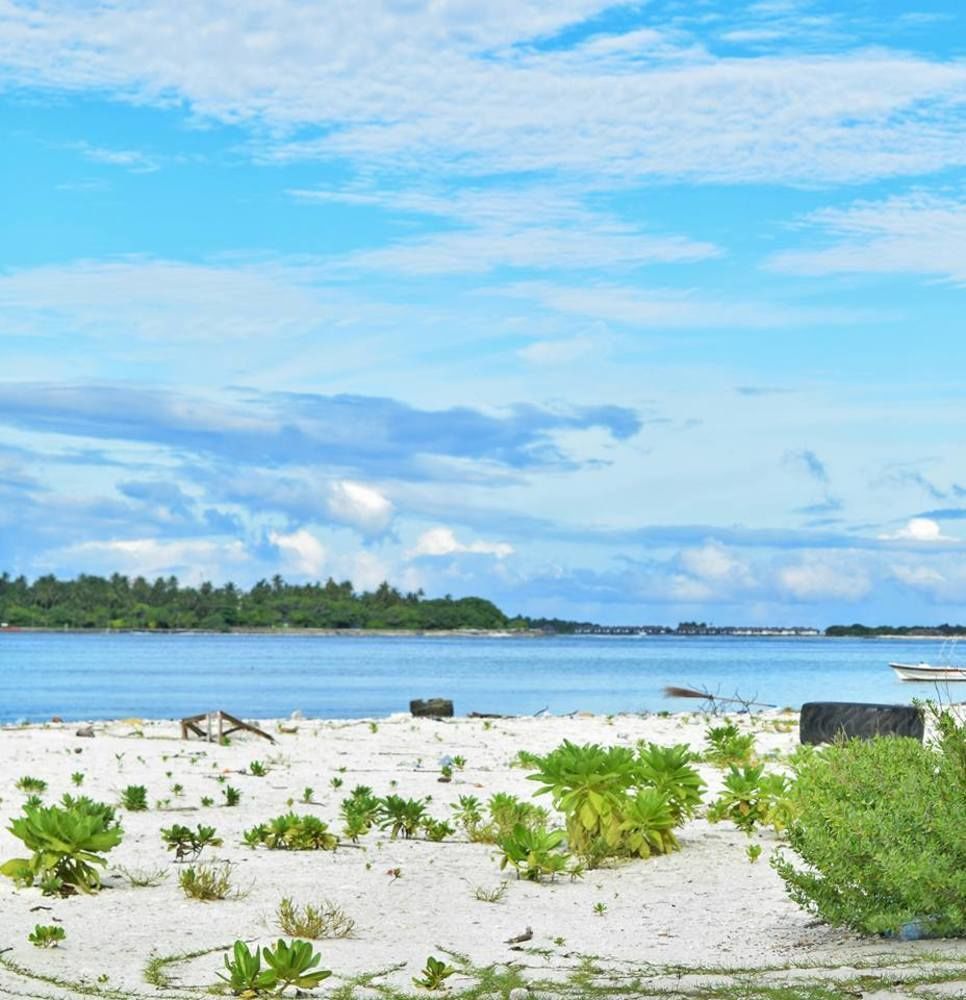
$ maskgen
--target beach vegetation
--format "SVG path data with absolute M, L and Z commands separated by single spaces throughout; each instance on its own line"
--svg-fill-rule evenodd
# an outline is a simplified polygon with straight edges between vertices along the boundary
M 83 785 L 84 780 L 85 776 L 83 772 L 74 772 L 70 775 L 72 784 L 76 787 L 79 787 Z
M 46 790 L 48 786 L 46 781 L 29 776 L 22 776 L 16 782 L 15 787 L 20 791 L 31 794 L 42 795 Z
M 279 927 L 284 933 L 297 938 L 321 939 L 326 938 L 345 938 L 351 936 L 355 926 L 355 920 L 347 915 L 343 908 L 329 900 L 323 900 L 317 904 L 297 904 L 289 897 L 284 897 L 278 905 L 276 912 L 276 921 Z
M 307 786 L 303 789 L 302 802 L 306 804 L 310 804 L 313 802 L 314 794 L 314 788 Z
M 751 843 L 746 846 L 746 855 L 750 863 L 756 863 L 762 854 L 762 845 L 758 843 Z
M 822 749 L 799 764 L 790 794 L 796 811 L 786 833 L 791 854 L 781 850 L 771 861 L 793 899 L 832 925 L 843 925 L 868 933 L 902 934 L 910 931 L 917 936 L 966 936 L 966 724 L 957 721 L 948 710 L 933 710 L 937 739 L 926 746 L 908 737 L 882 737 L 844 742 Z
M 248 771 L 250 775 L 258 777 L 263 777 L 267 775 L 268 771 L 265 765 L 259 760 L 255 760 L 249 763 Z
M 413 984 L 420 988 L 432 991 L 444 990 L 446 981 L 449 977 L 455 974 L 458 970 L 445 962 L 433 956 L 429 956 L 423 969 L 418 977 L 413 977 Z
M 677 849 L 678 843 L 672 831 L 697 809 L 704 784 L 693 767 L 686 747 L 661 748 L 652 744 L 640 745 L 636 752 L 626 747 L 605 748 L 597 744 L 577 745 L 565 740 L 559 747 L 538 759 L 537 770 L 527 778 L 542 785 L 536 794 L 550 794 L 555 808 L 565 816 L 568 846 L 592 868 L 608 857 L 623 856 L 647 857 Z
M 200 800 L 200 807 L 205 808 L 212 807 L 214 804 L 214 798 L 209 796 L 202 796 Z
M 510 867 L 516 871 L 518 877 L 531 881 L 538 881 L 545 877 L 553 878 L 568 871 L 571 859 L 563 847 L 565 835 L 563 830 L 548 830 L 544 828 L 528 828 L 518 823 L 509 835 L 503 837 L 498 843 L 501 853 L 501 870 Z
M 446 840 L 455 833 L 455 829 L 451 824 L 444 820 L 439 820 L 428 817 L 422 822 L 422 829 L 427 840 L 434 842 L 440 842 Z
M 508 888 L 508 882 L 502 881 L 494 889 L 488 889 L 482 886 L 478 886 L 473 890 L 473 895 L 476 900 L 489 903 L 499 903 L 504 897 Z
M 45 894 L 91 893 L 100 888 L 101 882 L 98 870 L 106 865 L 105 854 L 121 842 L 124 833 L 116 821 L 111 807 L 83 798 L 72 800 L 65 796 L 71 805 L 30 808 L 22 816 L 12 820 L 8 830 L 32 852 L 31 857 L 11 859 L 0 866 L 0 873 L 24 885 L 39 884 Z
M 338 846 L 338 837 L 329 830 L 328 824 L 317 817 L 309 815 L 301 816 L 290 812 L 274 818 L 267 823 L 258 824 L 243 833 L 245 843 L 251 847 L 263 846 L 273 850 L 293 850 L 297 851 L 316 850 L 334 851 Z
M 168 871 L 164 868 L 130 868 L 120 865 L 116 865 L 114 870 L 126 880 L 130 886 L 135 888 L 156 887 L 168 878 Z
M 704 757 L 707 762 L 722 768 L 749 764 L 753 761 L 755 752 L 755 738 L 753 733 L 742 733 L 734 723 L 729 721 L 721 725 L 707 728 L 705 735 L 707 746 Z
M 731 766 L 724 780 L 724 788 L 721 794 L 708 808 L 707 819 L 713 823 L 725 820 L 731 821 L 738 829 L 750 836 L 760 825 L 770 825 L 779 833 L 787 827 L 794 813 L 794 805 L 789 795 L 790 783 L 788 778 L 778 773 L 764 773 L 764 764 L 740 766 Z
M 176 824 L 168 828 L 162 828 L 160 832 L 162 840 L 168 850 L 174 851 L 176 862 L 181 862 L 187 858 L 196 859 L 206 847 L 214 847 L 221 846 L 223 842 L 221 838 L 217 836 L 214 828 L 200 824 L 193 830 L 183 825 Z
M 28 935 L 27 940 L 36 947 L 41 948 L 51 948 L 55 947 L 66 938 L 66 933 L 63 927 L 55 925 L 43 925 L 37 924 L 32 931 Z
M 241 791 L 228 784 L 223 790 L 223 795 L 225 799 L 225 807 L 233 807 L 238 806 L 241 800 Z
M 128 785 L 121 792 L 121 804 L 123 808 L 129 811 L 146 811 L 148 808 L 148 800 L 146 787 L 142 785 Z
M 374 795 L 371 787 L 360 785 L 354 788 L 348 798 L 344 799 L 339 807 L 343 820 L 343 833 L 354 842 L 358 841 L 359 837 L 368 833 L 378 820 L 380 811 L 380 799 Z
M 246 893 L 233 886 L 233 864 L 226 862 L 206 862 L 185 867 L 179 872 L 178 883 L 186 897 L 202 901 L 212 901 L 242 898 Z
M 376 816 L 380 829 L 389 830 L 391 839 L 396 839 L 401 835 L 405 840 L 413 837 L 419 830 L 427 819 L 426 800 L 418 799 L 406 799 L 395 794 L 391 794 L 379 800 L 378 810 Z
M 294 940 L 287 943 L 280 938 L 274 947 L 250 950 L 245 942 L 238 940 L 234 943 L 231 956 L 225 956 L 224 961 L 227 974 L 218 974 L 235 995 L 250 996 L 272 993 L 279 994 L 291 985 L 298 990 L 313 989 L 332 974 L 329 970 L 316 969 L 322 958 L 307 941 Z

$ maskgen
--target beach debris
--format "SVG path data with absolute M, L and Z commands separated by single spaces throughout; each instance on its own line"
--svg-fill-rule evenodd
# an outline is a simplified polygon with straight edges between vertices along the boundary
M 245 722 L 221 710 L 181 718 L 181 739 L 188 739 L 192 734 L 209 742 L 221 742 L 231 734 L 240 731 L 249 732 L 262 737 L 274 743 L 274 738 L 256 725 Z
M 814 745 L 834 742 L 841 737 L 867 739 L 881 735 L 903 736 L 922 741 L 924 736 L 924 720 L 922 712 L 918 707 L 905 705 L 843 702 L 809 702 L 802 705 L 800 716 L 800 743 Z
M 75 736 L 83 738 L 93 738 L 95 734 L 94 731 L 93 726 L 89 725 L 78 728 L 75 732 Z
M 451 718 L 454 714 L 454 708 L 452 700 L 440 698 L 432 698 L 428 699 L 412 699 L 409 704 L 410 712 L 413 717 L 444 718 Z
M 737 691 L 733 697 L 726 697 L 710 691 L 705 688 L 699 689 L 674 686 L 668 686 L 664 688 L 664 697 L 677 698 L 698 699 L 708 702 L 712 710 L 716 710 L 716 703 L 735 704 L 740 705 L 744 711 L 749 711 L 751 707 L 772 708 L 778 708 L 775 704 L 761 703 L 751 699 L 742 697 Z
M 53 715 L 50 720 L 51 723 L 61 723 L 64 721 L 62 717 L 58 715 Z
M 533 931 L 531 927 L 527 926 L 524 932 L 508 939 L 503 943 L 510 944 L 520 944 L 531 940 L 533 936 Z

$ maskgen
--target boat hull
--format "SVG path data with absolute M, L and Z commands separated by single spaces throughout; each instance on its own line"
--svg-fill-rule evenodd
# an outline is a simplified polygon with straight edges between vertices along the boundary
M 924 663 L 914 664 L 889 663 L 899 679 L 905 681 L 961 681 L 966 682 L 966 667 L 938 666 Z

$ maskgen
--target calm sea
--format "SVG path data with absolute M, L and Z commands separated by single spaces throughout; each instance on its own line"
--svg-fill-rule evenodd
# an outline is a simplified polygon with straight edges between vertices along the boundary
M 457 715 L 474 711 L 506 714 L 561 713 L 584 710 L 602 713 L 689 709 L 696 703 L 663 697 L 666 684 L 700 687 L 725 695 L 737 693 L 776 705 L 797 707 L 809 699 L 903 702 L 936 694 L 932 686 L 898 682 L 887 665 L 890 660 L 938 659 L 939 642 L 826 639 L 663 637 L 642 638 L 570 637 L 539 639 L 479 638 L 399 638 L 232 635 L 35 634 L 0 632 L 0 722 L 39 721 L 58 715 L 67 720 L 125 717 L 172 718 L 219 708 L 244 717 L 283 717 L 298 709 L 310 717 L 376 717 L 407 710 L 410 698 L 439 696 L 453 699 Z

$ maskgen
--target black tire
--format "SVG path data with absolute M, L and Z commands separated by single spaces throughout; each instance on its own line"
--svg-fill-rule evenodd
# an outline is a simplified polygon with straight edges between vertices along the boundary
M 841 702 L 810 702 L 802 705 L 800 717 L 800 741 L 804 744 L 814 744 L 829 743 L 841 737 L 866 739 L 879 735 L 904 736 L 922 741 L 924 734 L 924 721 L 921 711 L 914 706 Z
M 454 708 L 452 700 L 437 698 L 425 700 L 419 699 L 410 701 L 410 712 L 415 717 L 448 718 L 454 716 Z

